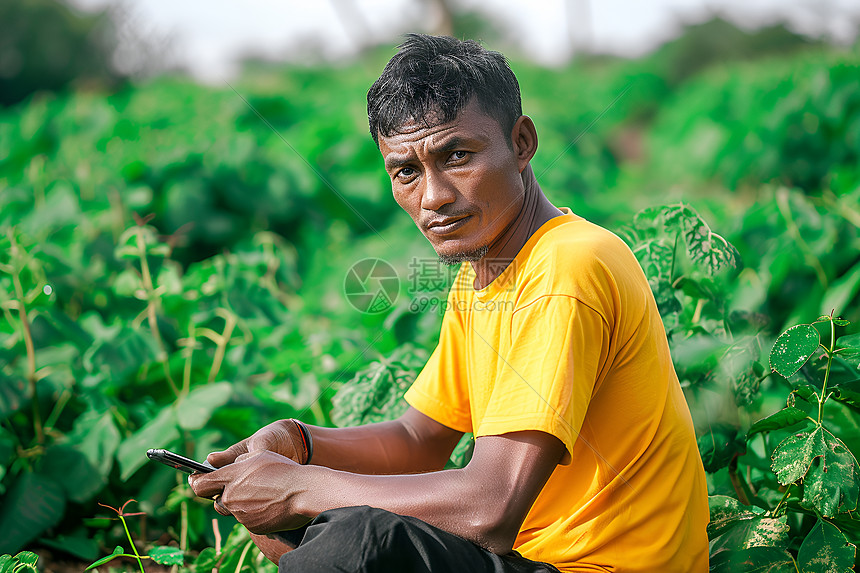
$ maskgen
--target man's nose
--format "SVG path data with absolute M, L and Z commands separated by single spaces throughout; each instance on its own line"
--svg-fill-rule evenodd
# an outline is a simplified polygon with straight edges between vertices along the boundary
M 432 173 L 428 171 L 425 175 L 423 182 L 423 190 L 421 200 L 421 207 L 425 210 L 437 211 L 443 206 L 447 204 L 452 203 L 456 200 L 456 192 L 454 187 L 450 181 L 443 175 L 438 173 Z

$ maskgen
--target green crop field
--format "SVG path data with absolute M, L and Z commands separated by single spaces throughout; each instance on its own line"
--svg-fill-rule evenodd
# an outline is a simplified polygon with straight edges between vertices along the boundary
M 431 247 L 391 198 L 389 182 L 366 126 L 365 93 L 391 53 L 387 46 L 346 64 L 317 67 L 250 63 L 236 82 L 211 87 L 174 75 L 108 89 L 81 86 L 56 93 L 38 92 L 0 113 L 0 555 L 32 549 L 56 562 L 89 563 L 113 555 L 134 555 L 99 565 L 132 571 L 178 564 L 186 571 L 275 571 L 251 545 L 246 531 L 193 495 L 182 474 L 146 461 L 145 450 L 161 446 L 200 460 L 278 418 L 295 417 L 316 425 L 348 425 L 388 419 L 403 411 L 402 395 L 435 344 L 451 270 L 436 265 Z M 705 25 L 637 61 L 592 56 L 552 70 L 514 59 L 526 113 L 535 120 L 541 142 L 533 168 L 550 200 L 616 232 L 634 248 L 654 290 L 693 417 L 711 491 L 711 571 L 845 571 L 855 567 L 860 521 L 856 512 L 860 489 L 860 85 L 860 50 L 813 44 L 771 50 L 750 40 L 751 53 L 710 52 L 696 41 Z M 348 287 L 350 269 L 364 259 L 382 259 L 398 281 L 380 306 L 358 309 Z M 466 437 L 452 456 L 451 465 L 467 464 L 471 441 Z M 0 571 L 12 571 L 14 559 L 0 556 Z

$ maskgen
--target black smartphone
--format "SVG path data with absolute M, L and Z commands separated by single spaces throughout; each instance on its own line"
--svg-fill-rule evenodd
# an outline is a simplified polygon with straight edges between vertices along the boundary
M 189 474 L 198 472 L 203 473 L 213 472 L 216 468 L 207 462 L 199 462 L 164 449 L 149 449 L 146 454 L 149 459 L 154 460 Z

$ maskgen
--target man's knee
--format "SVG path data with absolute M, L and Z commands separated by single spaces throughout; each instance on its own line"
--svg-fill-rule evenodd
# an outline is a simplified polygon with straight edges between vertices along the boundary
M 351 507 L 339 508 L 327 511 L 321 514 L 312 522 L 311 527 L 317 524 L 326 524 L 328 528 L 335 528 L 362 534 L 377 536 L 381 534 L 389 534 L 404 523 L 404 517 L 382 509 L 364 505 Z

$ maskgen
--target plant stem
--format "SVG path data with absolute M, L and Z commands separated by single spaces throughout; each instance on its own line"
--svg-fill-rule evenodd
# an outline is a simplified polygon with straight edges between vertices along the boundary
M 777 515 L 778 511 L 789 495 L 790 489 L 793 484 L 789 484 L 786 488 L 786 491 L 785 491 L 783 496 L 773 512 L 774 515 Z
M 128 539 L 135 557 L 139 565 L 141 573 L 145 573 L 142 563 L 141 557 L 138 552 L 129 530 L 126 522 L 122 514 L 119 514 L 119 517 L 122 523 L 126 533 Z
M 161 338 L 157 320 L 158 300 L 147 259 L 146 244 L 142 233 L 138 233 L 136 239 L 138 250 L 138 255 L 140 260 L 142 281 L 147 292 L 147 316 L 150 329 L 159 351 L 158 360 L 162 365 L 166 379 L 167 379 L 175 396 L 179 398 L 180 392 L 172 378 L 170 372 L 167 354 L 164 344 Z
M 208 379 L 208 383 L 214 382 L 221 368 L 226 352 L 227 347 L 232 337 L 232 333 L 236 325 L 236 320 L 232 313 L 223 312 L 225 323 L 224 329 L 217 342 L 216 349 Z
M 821 393 L 819 397 L 819 403 L 817 424 L 821 427 L 823 415 L 823 404 L 827 399 L 826 390 L 832 363 L 835 343 L 835 324 L 831 315 L 830 321 L 831 329 L 831 340 L 829 349 L 825 349 L 827 356 L 827 364 L 823 383 Z
M 248 552 L 252 546 L 254 546 L 253 541 L 249 541 L 244 548 L 241 554 L 236 568 L 235 573 L 240 573 L 241 570 Z
M 27 379 L 32 405 L 34 430 L 38 444 L 44 443 L 44 435 L 38 401 L 37 390 L 36 386 L 37 382 L 35 359 L 35 348 L 26 307 L 24 291 L 20 278 L 20 270 L 16 270 L 12 275 L 19 314 L 19 318 L 22 324 L 27 360 Z M 10 241 L 12 245 L 13 256 L 17 254 L 18 248 L 14 236 L 10 234 Z

